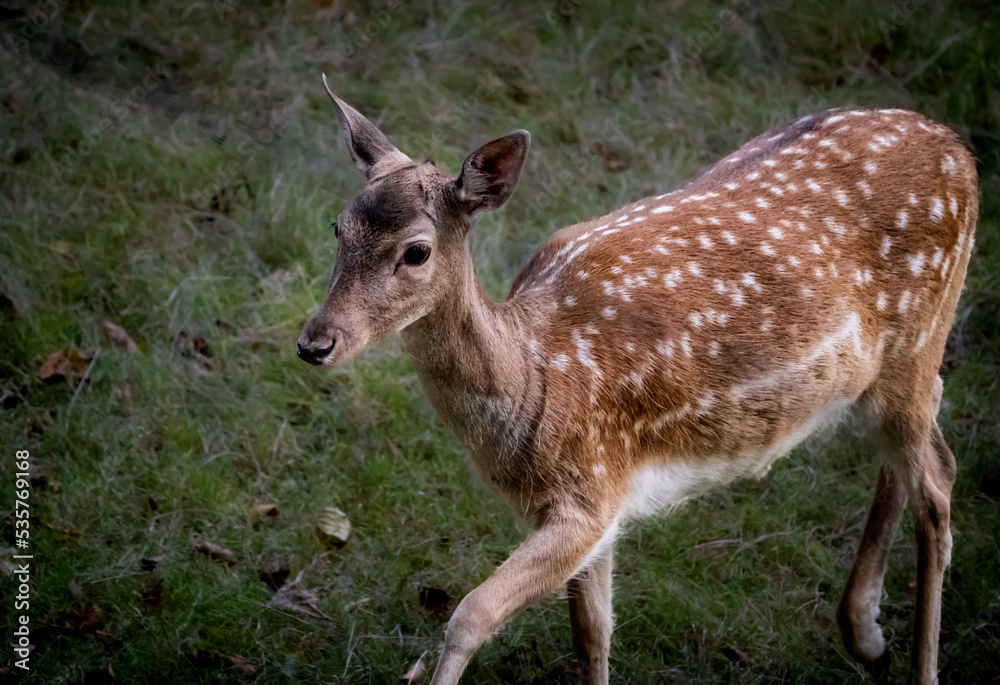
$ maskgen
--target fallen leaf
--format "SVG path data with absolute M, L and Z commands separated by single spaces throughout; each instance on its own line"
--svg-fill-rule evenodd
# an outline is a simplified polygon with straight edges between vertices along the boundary
M 349 519 L 338 507 L 325 507 L 318 517 L 316 527 L 317 534 L 325 544 L 338 548 L 344 547 L 350 534 L 351 526 Z
M 260 503 L 259 500 L 255 500 L 250 510 L 251 517 L 257 520 L 272 517 L 277 517 L 279 514 L 279 506 L 275 504 Z
M 256 668 L 241 656 L 237 655 L 229 656 L 229 660 L 233 665 L 235 669 L 245 675 L 252 675 L 257 673 Z
M 163 603 L 162 580 L 158 580 L 156 583 L 141 592 L 141 597 L 144 603 L 148 606 L 155 609 L 161 608 Z
M 423 658 L 426 653 L 425 651 L 403 676 L 400 680 L 400 685 L 409 685 L 423 677 L 426 672 L 426 667 L 423 662 Z
M 113 345 L 131 354 L 137 352 L 138 348 L 135 342 L 123 328 L 108 320 L 104 320 L 103 325 L 105 331 Z
M 291 571 L 286 567 L 279 567 L 266 567 L 260 571 L 259 578 L 273 590 L 277 591 L 285 584 Z
M 206 357 L 212 357 L 212 351 L 204 337 L 198 335 L 190 338 L 190 344 L 192 351 L 201 356 Z
M 168 555 L 157 555 L 159 556 L 148 558 L 140 558 L 140 569 L 146 572 L 150 572 L 154 571 L 158 564 L 166 560 Z
M 103 627 L 103 612 L 98 606 L 92 603 L 70 607 L 65 610 L 63 618 L 64 627 L 70 630 L 78 632 L 91 632 Z
M 54 533 L 56 538 L 65 541 L 77 540 L 81 537 L 80 533 L 70 528 L 58 526 L 46 522 L 45 525 Z
M 212 559 L 232 564 L 235 560 L 235 556 L 231 550 L 218 545 L 206 540 L 200 536 L 196 536 L 193 541 L 194 548 Z
M 54 383 L 70 378 L 81 379 L 94 355 L 93 351 L 84 352 L 76 349 L 67 348 L 51 353 L 39 372 L 39 378 L 44 381 Z
M 29 475 L 31 486 L 43 490 L 48 488 L 50 482 L 49 475 L 49 465 L 45 462 L 32 462 L 29 468 Z
M 443 590 L 436 588 L 425 586 L 421 586 L 418 592 L 418 599 L 421 607 L 425 610 L 431 613 L 436 614 L 446 613 L 448 611 L 451 598 L 450 594 Z
M 273 609 L 299 613 L 316 618 L 332 620 L 318 608 L 319 597 L 316 591 L 303 588 L 300 584 L 304 572 L 300 571 L 295 580 L 281 587 L 273 596 L 267 606 Z

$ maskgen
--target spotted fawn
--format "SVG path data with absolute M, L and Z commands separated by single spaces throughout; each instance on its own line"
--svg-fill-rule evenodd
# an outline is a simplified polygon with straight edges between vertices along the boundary
M 879 678 L 885 678 L 889 656 L 877 618 L 890 541 L 904 506 L 915 517 L 918 563 L 911 683 L 936 683 L 942 584 L 950 553 L 950 493 L 957 466 L 936 421 L 942 390 L 939 368 L 969 260 L 978 210 L 977 175 L 973 158 L 954 132 L 903 109 L 840 109 L 806 117 L 754 139 L 682 188 L 637 201 L 607 215 L 560 230 L 529 261 L 500 305 L 483 294 L 474 265 L 471 230 L 479 213 L 500 207 L 513 193 L 528 151 L 529 134 L 518 130 L 470 153 L 457 178 L 400 152 L 364 117 L 331 93 L 344 142 L 367 182 L 335 223 L 339 247 L 325 302 L 299 337 L 298 356 L 313 364 L 334 367 L 398 329 L 426 393 L 447 427 L 462 440 L 479 475 L 534 531 L 489 579 L 465 597 L 451 616 L 432 685 L 456 684 L 474 651 L 523 606 L 567 583 L 573 640 L 585 683 L 607 684 L 612 615 L 612 546 L 619 528 L 628 519 L 665 510 L 720 484 L 766 473 L 772 463 L 818 429 L 853 413 L 873 432 L 882 456 L 872 506 L 837 615 L 847 650 Z

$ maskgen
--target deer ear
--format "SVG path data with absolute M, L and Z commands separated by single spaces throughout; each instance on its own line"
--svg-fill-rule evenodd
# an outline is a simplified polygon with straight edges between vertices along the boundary
M 369 179 L 373 177 L 373 170 L 378 164 L 383 168 L 410 163 L 410 159 L 391 144 L 382 132 L 357 111 L 335 96 L 328 86 L 326 75 L 323 73 L 323 82 L 327 92 L 334 104 L 342 136 L 357 169 Z
M 469 155 L 463 163 L 462 171 L 455 183 L 458 198 L 467 204 L 471 214 L 480 210 L 487 211 L 497 209 L 507 201 L 514 191 L 525 161 L 530 144 L 530 134 L 525 130 L 519 130 L 486 144 Z

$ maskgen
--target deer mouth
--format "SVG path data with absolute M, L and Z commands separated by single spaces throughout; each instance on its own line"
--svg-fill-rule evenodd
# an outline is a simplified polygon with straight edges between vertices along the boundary
M 328 347 L 320 348 L 304 346 L 300 340 L 297 344 L 297 356 L 304 361 L 315 366 L 322 366 L 334 349 L 335 342 L 331 343 Z

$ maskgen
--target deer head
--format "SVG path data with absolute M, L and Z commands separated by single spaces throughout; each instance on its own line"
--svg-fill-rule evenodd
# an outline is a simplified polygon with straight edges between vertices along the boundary
M 446 295 L 454 292 L 470 259 L 465 241 L 478 213 L 499 208 L 513 193 L 529 147 L 530 135 L 520 130 L 484 145 L 467 157 L 457 179 L 441 171 L 430 160 L 417 164 L 393 146 L 382 132 L 358 112 L 332 94 L 327 85 L 327 91 L 334 103 L 341 133 L 356 167 L 366 178 L 365 188 L 351 200 L 333 225 L 338 242 L 336 263 L 323 305 L 305 327 L 298 341 L 298 356 L 313 365 L 336 366 L 394 331 L 400 330 L 431 313 Z

